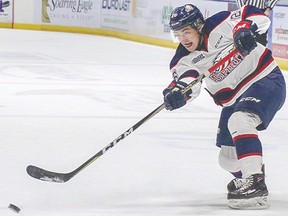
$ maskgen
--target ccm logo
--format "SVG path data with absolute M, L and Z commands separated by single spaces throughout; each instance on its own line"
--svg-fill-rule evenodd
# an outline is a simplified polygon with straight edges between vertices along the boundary
M 246 98 L 241 98 L 239 102 L 249 101 L 258 103 L 262 101 L 259 99 L 257 99 L 253 97 L 244 97 Z

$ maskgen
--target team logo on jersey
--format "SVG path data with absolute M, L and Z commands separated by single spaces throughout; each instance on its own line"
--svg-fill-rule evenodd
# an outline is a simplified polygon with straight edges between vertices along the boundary
M 231 51 L 225 56 L 221 55 L 221 57 L 219 60 L 218 56 L 214 62 L 214 64 L 215 66 L 210 68 L 209 70 L 210 74 L 209 78 L 215 81 L 215 82 L 219 82 L 225 79 L 244 59 L 242 55 L 235 49 Z
M 192 59 L 192 63 L 195 64 L 200 61 L 204 59 L 205 57 L 205 55 L 201 53 L 201 54 Z

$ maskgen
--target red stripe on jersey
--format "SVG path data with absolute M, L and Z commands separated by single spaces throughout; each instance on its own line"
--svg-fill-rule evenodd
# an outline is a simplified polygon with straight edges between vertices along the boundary
M 233 138 L 233 140 L 234 142 L 240 139 L 249 138 L 258 138 L 258 135 L 256 134 L 242 134 L 244 135 L 239 135 Z
M 210 68 L 209 69 L 208 71 L 211 73 L 219 68 L 219 67 L 224 68 L 226 65 L 227 67 L 228 62 L 229 64 L 232 57 L 233 58 L 235 55 L 241 53 L 236 49 L 235 49 L 227 55 L 225 57 L 215 64 Z
M 242 14 L 242 20 L 245 20 L 246 10 L 247 10 L 247 6 L 244 6 Z

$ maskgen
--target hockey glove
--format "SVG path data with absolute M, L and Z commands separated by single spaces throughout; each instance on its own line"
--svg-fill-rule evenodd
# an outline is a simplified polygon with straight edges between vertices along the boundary
M 186 104 L 188 99 L 190 99 L 189 95 L 192 93 L 192 90 L 190 90 L 186 93 L 182 94 L 181 90 L 183 90 L 187 85 L 186 83 L 179 81 L 178 82 L 174 81 L 173 81 L 170 86 L 163 90 L 164 99 L 165 107 L 166 109 L 171 111 L 179 108 L 185 105 Z
M 237 50 L 239 50 L 242 54 L 243 56 L 247 56 L 251 51 L 257 47 L 256 39 L 256 35 L 257 25 L 255 24 L 252 25 L 252 21 L 246 20 L 242 20 L 244 21 L 241 21 L 234 27 L 233 32 L 234 43 Z

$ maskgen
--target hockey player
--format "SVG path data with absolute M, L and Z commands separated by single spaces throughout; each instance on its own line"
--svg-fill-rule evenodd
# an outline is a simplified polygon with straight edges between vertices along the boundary
M 237 3 L 239 8 L 243 7 L 245 5 L 249 5 L 254 6 L 261 10 L 268 16 L 269 16 L 271 11 L 279 0 L 236 0 Z M 268 30 L 262 34 L 257 35 L 256 41 L 260 43 L 265 46 L 267 45 L 267 38 Z
M 285 81 L 279 68 L 271 55 L 271 51 L 256 41 L 255 36 L 264 32 L 268 29 L 270 22 L 269 18 L 260 10 L 252 6 L 244 6 L 239 10 L 231 12 L 227 11 L 220 12 L 205 20 L 197 7 L 191 4 L 187 4 L 173 10 L 170 17 L 170 28 L 180 43 L 170 63 L 171 72 L 173 76 L 173 80 L 163 92 L 165 108 L 171 111 L 186 105 L 187 101 L 191 101 L 199 95 L 202 83 L 198 82 L 192 89 L 183 94 L 181 90 L 194 80 L 205 75 L 204 81 L 206 85 L 206 89 L 213 98 L 216 104 L 223 107 L 219 122 L 216 145 L 220 147 L 219 160 L 220 166 L 237 177 L 228 184 L 228 207 L 236 209 L 256 209 L 267 208 L 269 205 L 267 201 L 268 191 L 265 182 L 265 177 L 261 169 L 263 163 L 262 146 L 256 131 L 266 129 L 276 113 L 282 106 L 286 97 L 286 90 Z M 216 68 L 211 67 L 218 61 L 225 63 Z M 232 54 L 232 58 L 226 62 L 224 57 Z

